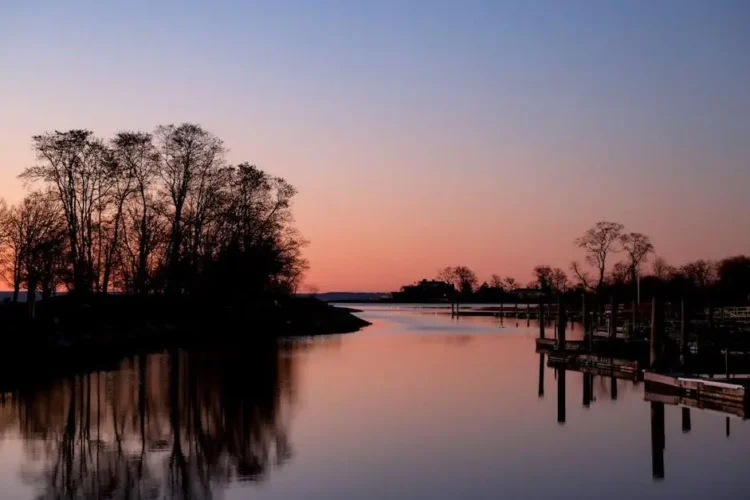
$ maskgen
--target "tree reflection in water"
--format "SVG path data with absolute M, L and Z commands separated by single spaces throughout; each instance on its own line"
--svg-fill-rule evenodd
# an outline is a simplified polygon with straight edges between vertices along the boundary
M 25 444 L 28 463 L 21 468 L 24 479 L 39 487 L 39 498 L 210 498 L 227 483 L 237 480 L 258 480 L 265 477 L 271 467 L 283 465 L 291 456 L 288 432 L 295 396 L 294 357 L 289 352 L 300 344 L 271 345 L 207 352 L 171 351 L 167 353 L 138 356 L 122 362 L 118 370 L 93 372 L 5 393 L 0 400 L 0 430 L 4 435 L 17 429 Z

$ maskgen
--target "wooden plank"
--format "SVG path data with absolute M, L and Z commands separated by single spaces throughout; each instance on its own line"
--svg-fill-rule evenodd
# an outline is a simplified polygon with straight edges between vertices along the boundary
M 654 392 L 647 390 L 644 394 L 644 401 L 656 402 L 695 409 L 708 412 L 734 416 L 744 419 L 748 418 L 744 405 L 730 402 L 721 402 L 688 397 L 681 397 L 676 395 Z
M 717 380 L 707 379 L 699 377 L 687 377 L 679 374 L 669 375 L 648 371 L 644 373 L 647 392 L 655 392 L 679 395 L 681 397 L 720 407 L 728 405 L 742 409 L 743 415 L 747 397 L 746 385 Z

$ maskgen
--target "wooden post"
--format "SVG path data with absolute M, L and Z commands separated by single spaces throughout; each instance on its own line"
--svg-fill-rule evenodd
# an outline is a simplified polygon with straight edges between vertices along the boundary
M 730 436 L 730 419 L 727 415 L 726 420 L 726 437 L 729 438 Z
M 544 353 L 540 353 L 539 362 L 539 366 L 538 389 L 538 397 L 543 399 L 544 393 Z
M 618 399 L 618 395 L 617 380 L 613 375 L 610 379 L 610 392 L 611 400 L 615 401 L 616 400 Z
M 664 410 L 664 403 L 651 402 L 651 434 L 652 456 L 652 476 L 656 479 L 664 479 L 664 459 L 665 437 Z
M 557 305 L 557 341 L 558 349 L 565 349 L 566 333 L 566 319 L 564 297 L 561 295 L 559 295 Z
M 544 339 L 545 337 L 544 311 L 544 303 L 540 301 L 539 308 L 539 327 L 540 329 L 539 334 L 539 338 Z
M 663 329 L 662 324 L 663 314 L 661 301 L 654 297 L 653 296 L 652 303 L 651 328 L 650 341 L 650 368 L 654 369 L 661 365 L 663 349 L 662 340 Z
M 588 326 L 586 307 L 585 291 L 582 295 L 582 303 L 581 307 L 582 321 L 582 326 L 584 334 L 584 340 L 587 340 L 587 337 L 589 334 L 587 326 Z
M 592 381 L 593 375 L 587 373 L 583 373 L 583 406 L 589 409 L 591 401 L 593 380 Z
M 612 341 L 616 338 L 617 328 L 618 305 L 614 296 L 612 296 L 611 299 L 610 322 L 609 327 L 609 337 Z
M 632 302 L 632 325 L 630 334 L 633 335 L 635 334 L 638 322 L 638 304 L 637 300 L 634 299 Z
M 684 297 L 681 301 L 680 328 L 680 343 L 681 357 L 683 368 L 684 368 L 687 362 L 687 358 L 689 353 L 688 345 L 687 328 L 686 307 Z
M 565 368 L 559 368 L 557 376 L 557 402 L 558 406 L 557 411 L 557 418 L 558 424 L 565 424 L 566 420 L 566 372 Z
M 691 416 L 689 408 L 683 407 L 682 410 L 682 433 L 689 433 L 691 430 Z

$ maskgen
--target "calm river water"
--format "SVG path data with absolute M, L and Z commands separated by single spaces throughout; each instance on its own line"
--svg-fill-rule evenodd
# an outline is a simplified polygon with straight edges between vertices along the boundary
M 365 306 L 362 315 L 374 325 L 356 334 L 278 343 L 246 352 L 235 349 L 197 353 L 180 351 L 137 357 L 68 378 L 40 377 L 34 382 L 2 384 L 0 404 L 0 498 L 118 498 L 393 499 L 598 498 L 748 498 L 750 486 L 750 423 L 720 414 L 669 406 L 664 407 L 664 448 L 652 446 L 651 404 L 644 401 L 643 384 L 594 376 L 590 399 L 584 391 L 584 376 L 576 371 L 557 375 L 535 351 L 536 324 L 491 318 L 463 318 L 457 321 L 434 310 Z

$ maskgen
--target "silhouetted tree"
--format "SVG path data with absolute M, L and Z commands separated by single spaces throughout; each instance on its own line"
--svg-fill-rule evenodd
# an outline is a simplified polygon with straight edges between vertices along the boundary
M 209 192 L 214 185 L 211 181 L 217 170 L 225 166 L 224 156 L 225 149 L 221 140 L 195 124 L 184 123 L 178 126 L 170 125 L 158 127 L 155 134 L 156 146 L 159 156 L 159 174 L 163 182 L 163 190 L 169 201 L 166 213 L 170 226 L 167 259 L 167 293 L 174 295 L 184 290 L 185 282 L 184 238 L 187 231 L 185 216 L 187 211 L 191 211 L 193 227 L 193 247 L 196 241 L 200 241 L 202 228 L 200 224 L 208 200 L 217 194 Z
M 437 272 L 436 278 L 438 280 L 450 284 L 454 284 L 455 280 L 455 275 L 453 267 L 448 266 Z
M 447 267 L 438 272 L 438 279 L 447 283 L 454 285 L 460 294 L 465 297 L 471 295 L 479 282 L 474 272 L 466 266 L 457 266 L 455 267 Z
M 19 227 L 17 223 L 17 214 L 15 209 L 7 207 L 4 200 L 0 200 L 0 277 L 4 281 L 12 286 L 13 292 L 12 301 L 17 303 L 22 279 L 21 248 L 23 244 L 23 234 L 19 231 Z
M 206 246 L 203 257 L 208 266 L 207 279 L 227 294 L 256 294 L 292 293 L 296 290 L 301 276 L 307 265 L 300 252 L 305 242 L 293 228 L 291 208 L 296 189 L 282 178 L 274 177 L 251 165 L 244 163 L 226 172 L 229 186 L 222 199 L 224 203 L 216 208 L 218 219 L 204 242 Z
M 696 288 L 704 290 L 706 289 L 715 283 L 717 276 L 717 266 L 714 261 L 700 259 L 683 265 L 680 270 L 685 276 Z
M 489 284 L 491 288 L 498 289 L 504 289 L 504 282 L 502 278 L 498 275 L 497 274 L 493 274 L 490 279 L 490 280 Z
M 718 277 L 720 290 L 725 300 L 730 303 L 737 302 L 750 301 L 750 257 L 742 255 L 722 259 L 718 265 Z
M 124 173 L 132 182 L 129 197 L 125 197 L 122 245 L 119 250 L 121 255 L 120 281 L 123 287 L 141 295 L 147 294 L 154 270 L 160 257 L 157 253 L 157 249 L 164 239 L 164 225 L 159 215 L 158 204 L 155 199 L 156 184 L 158 173 L 159 159 L 150 134 L 139 132 L 119 132 L 112 141 L 113 156 Z
M 621 236 L 621 244 L 628 257 L 628 265 L 631 283 L 637 288 L 641 265 L 646 261 L 649 254 L 654 252 L 654 247 L 648 236 L 640 233 L 631 232 Z
M 550 282 L 553 290 L 557 292 L 564 292 L 568 289 L 569 285 L 569 281 L 566 273 L 562 269 L 558 268 L 554 268 L 550 277 Z
M 27 169 L 21 177 L 30 181 L 40 181 L 49 186 L 57 199 L 65 222 L 67 241 L 64 246 L 73 279 L 65 280 L 72 291 L 107 293 L 112 286 L 142 295 L 155 291 L 176 294 L 214 296 L 219 289 L 227 296 L 241 297 L 294 292 L 307 266 L 301 252 L 305 242 L 294 227 L 291 207 L 296 191 L 291 184 L 245 162 L 233 168 L 224 161 L 225 149 L 221 140 L 195 124 L 158 126 L 154 136 L 140 132 L 120 132 L 106 145 L 88 130 L 74 130 L 34 136 L 33 142 L 40 164 Z M 20 284 L 20 236 L 8 233 L 1 251 L 7 282 Z M 13 226 L 4 223 L 2 228 L 10 230 Z
M 543 265 L 539 265 L 534 268 L 533 273 L 537 287 L 545 294 L 550 294 L 552 291 L 552 279 L 553 271 L 550 266 Z
M 84 293 L 91 291 L 94 283 L 94 261 L 96 230 L 95 212 L 101 209 L 107 187 L 105 182 L 107 153 L 105 146 L 87 130 L 72 130 L 65 132 L 47 133 L 33 137 L 33 147 L 40 163 L 25 170 L 21 177 L 30 181 L 42 181 L 48 185 L 58 198 L 65 218 L 68 238 L 68 249 L 73 270 L 73 292 Z
M 504 280 L 505 286 L 505 290 L 510 293 L 512 293 L 519 288 L 519 285 L 516 279 L 512 277 L 506 277 Z
M 620 250 L 617 246 L 621 239 L 624 226 L 618 223 L 606 221 L 600 221 L 574 241 L 577 246 L 586 252 L 586 262 L 596 270 L 596 277 L 594 283 L 575 260 L 571 265 L 571 269 L 585 287 L 600 292 L 605 281 L 608 259 L 611 254 Z
M 28 196 L 17 206 L 12 207 L 6 216 L 11 238 L 10 251 L 14 292 L 14 301 L 17 301 L 19 289 L 24 283 L 27 291 L 27 303 L 29 311 L 33 316 L 36 294 L 40 287 L 46 295 L 56 286 L 58 267 L 63 260 L 63 246 L 65 237 L 64 226 L 60 211 L 51 194 L 35 192 Z
M 654 258 L 652 266 L 652 271 L 653 275 L 661 280 L 667 280 L 677 272 L 675 268 L 667 263 L 667 261 L 662 257 L 658 256 Z

